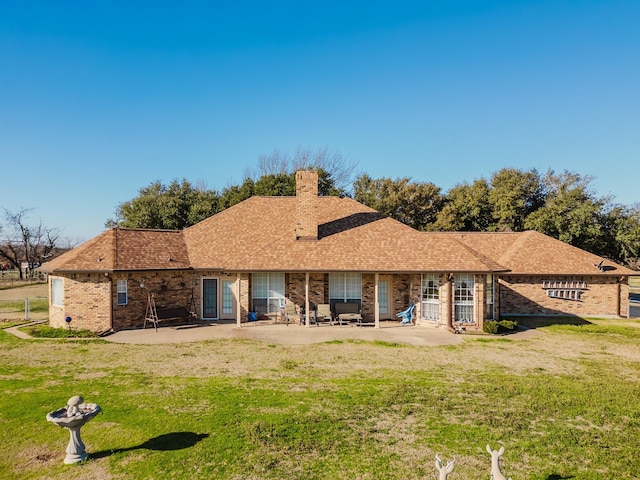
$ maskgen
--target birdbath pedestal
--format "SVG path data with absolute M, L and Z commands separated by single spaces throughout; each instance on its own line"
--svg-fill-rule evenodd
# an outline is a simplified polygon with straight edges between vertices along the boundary
M 91 403 L 84 403 L 83 397 L 75 396 L 70 399 L 67 406 L 47 414 L 46 419 L 61 427 L 70 431 L 70 440 L 66 450 L 67 455 L 64 460 L 64 464 L 74 464 L 86 460 L 88 456 L 85 450 L 85 446 L 82 441 L 80 435 L 80 430 L 83 425 L 95 417 L 102 410 L 98 405 Z

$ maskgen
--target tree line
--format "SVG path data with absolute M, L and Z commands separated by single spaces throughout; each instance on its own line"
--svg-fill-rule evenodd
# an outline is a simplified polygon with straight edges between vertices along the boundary
M 203 184 L 195 184 L 185 179 L 171 181 L 168 185 L 157 180 L 140 189 L 137 196 L 117 205 L 114 218 L 106 220 L 105 227 L 164 229 L 184 229 L 253 196 L 295 196 L 295 172 L 300 169 L 315 169 L 319 173 L 319 195 L 347 196 L 420 231 L 440 231 L 513 232 L 535 230 L 585 250 L 633 268 L 640 269 L 640 204 L 629 206 L 615 203 L 613 197 L 599 196 L 591 187 L 592 177 L 569 171 L 557 173 L 551 170 L 541 173 L 534 169 L 503 168 L 484 178 L 458 183 L 445 192 L 434 183 L 403 178 L 373 178 L 366 173 L 354 174 L 355 168 L 341 154 L 323 149 L 315 151 L 300 148 L 291 155 L 277 151 L 259 158 L 255 171 L 245 171 L 242 184 L 228 186 L 220 191 L 209 189 Z M 16 213 L 5 210 L 5 228 L 0 223 L 0 261 L 19 269 L 22 263 L 33 265 L 52 258 L 60 251 L 58 230 L 39 224 L 32 226 L 26 220 L 30 209 L 22 209 Z
M 175 180 L 167 185 L 157 181 L 141 189 L 136 197 L 117 206 L 115 218 L 107 220 L 106 227 L 118 226 L 134 228 L 183 229 L 253 196 L 270 196 L 295 195 L 295 171 L 301 168 L 315 168 L 319 174 L 319 195 L 348 196 L 384 214 L 421 231 L 462 231 L 513 232 L 535 230 L 580 248 L 632 267 L 640 267 L 640 207 L 615 204 L 612 198 L 598 196 L 591 188 L 592 177 L 568 171 L 557 173 L 551 170 L 541 173 L 534 169 L 503 168 L 485 178 L 457 184 L 445 192 L 434 183 L 403 178 L 373 178 L 365 173 L 349 177 L 354 168 L 338 156 L 333 156 L 331 164 L 326 161 L 328 151 L 314 157 L 308 152 L 289 158 L 278 152 L 260 159 L 257 173 L 246 174 L 244 182 L 217 191 L 183 180 Z

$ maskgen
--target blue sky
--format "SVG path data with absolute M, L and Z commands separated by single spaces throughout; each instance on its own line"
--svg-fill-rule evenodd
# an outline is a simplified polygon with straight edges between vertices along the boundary
M 131 199 L 150 182 L 185 178 L 219 190 L 242 181 L 244 172 L 256 166 L 258 157 L 276 150 L 293 152 L 297 147 L 337 151 L 371 177 L 404 177 L 433 182 L 445 191 L 455 184 L 486 176 L 504 167 L 568 170 L 595 177 L 592 186 L 598 195 L 613 195 L 615 202 L 630 205 L 640 201 L 638 175 L 631 170 L 640 159 L 640 1 L 455 1 L 333 2 L 105 1 L 0 1 L 0 163 L 2 167 L 1 207 L 14 211 L 31 207 L 30 222 L 58 227 L 72 241 L 86 240 L 100 233 L 120 202 Z

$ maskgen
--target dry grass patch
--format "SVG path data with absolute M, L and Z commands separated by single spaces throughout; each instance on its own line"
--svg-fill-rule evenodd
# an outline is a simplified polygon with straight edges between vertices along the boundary
M 437 347 L 396 346 L 348 341 L 306 345 L 277 345 L 245 340 L 224 340 L 178 345 L 125 345 L 101 341 L 19 341 L 0 334 L 0 374 L 7 386 L 3 391 L 0 440 L 10 445 L 16 431 L 27 432 L 35 448 L 42 448 L 43 456 L 29 459 L 29 478 L 63 478 L 59 473 L 89 472 L 99 478 L 171 478 L 342 479 L 365 478 L 414 479 L 433 478 L 435 452 L 448 459 L 457 456 L 455 478 L 480 478 L 488 475 L 489 458 L 483 446 L 505 444 L 505 471 L 510 477 L 544 480 L 551 478 L 640 478 L 640 460 L 631 457 L 640 428 L 640 408 L 637 404 L 640 355 L 634 337 L 546 328 L 543 334 L 515 342 L 507 337 L 469 337 L 459 346 Z M 46 425 L 43 416 L 74 393 L 100 404 L 105 412 L 84 428 L 83 437 L 91 451 L 105 452 L 76 469 L 60 466 L 67 440 L 60 430 L 55 432 L 61 446 L 52 465 L 46 455 L 56 426 Z M 172 450 L 152 449 L 152 439 L 177 433 L 207 434 L 201 441 Z M 0 476 L 8 470 L 0 460 Z

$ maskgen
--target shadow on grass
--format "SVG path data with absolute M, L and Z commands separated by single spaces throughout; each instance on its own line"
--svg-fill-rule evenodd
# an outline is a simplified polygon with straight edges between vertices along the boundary
M 574 316 L 555 316 L 541 316 L 505 317 L 505 319 L 516 320 L 519 326 L 533 329 L 547 327 L 555 325 L 571 325 L 575 326 L 586 325 L 591 325 L 592 323 L 580 317 Z
M 564 476 L 556 474 L 552 474 L 548 476 L 547 475 L 546 480 L 564 480 L 576 478 L 573 476 Z
M 164 434 L 150 439 L 139 445 L 131 447 L 111 450 L 105 450 L 89 454 L 89 458 L 94 459 L 104 458 L 119 453 L 142 449 L 158 451 L 170 451 L 183 449 L 192 447 L 202 440 L 208 438 L 210 434 L 199 434 L 191 432 L 175 432 Z

